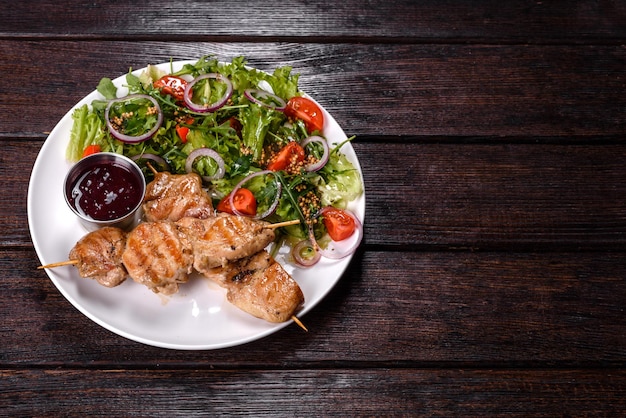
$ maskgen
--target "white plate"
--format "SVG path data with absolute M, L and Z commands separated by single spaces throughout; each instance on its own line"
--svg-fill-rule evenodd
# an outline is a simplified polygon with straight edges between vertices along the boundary
M 240 310 L 225 299 L 225 291 L 215 284 L 198 276 L 192 277 L 188 283 L 182 285 L 178 294 L 168 297 L 160 296 L 129 279 L 116 288 L 105 288 L 93 280 L 80 278 L 74 266 L 65 266 L 46 270 L 50 279 L 67 300 L 86 316 L 103 327 L 121 336 L 141 343 L 164 348 L 194 350 L 217 349 L 241 344 L 256 340 L 278 331 L 291 322 L 273 324 L 254 317 Z M 52 131 L 42 147 L 33 168 L 28 191 L 28 222 L 35 249 L 43 265 L 67 259 L 71 248 L 87 232 L 65 203 L 62 190 L 64 177 L 71 164 L 64 158 L 72 123 L 72 113 L 75 108 L 103 97 L 95 90 L 79 102 L 60 121 Z M 305 296 L 305 305 L 298 315 L 301 319 L 310 310 L 328 293 L 341 277 L 352 257 L 337 261 L 323 259 L 311 269 L 299 269 L 285 262 L 282 253 L 277 258 L 299 284 Z M 326 119 L 324 133 L 330 143 L 341 143 L 347 136 L 331 115 L 323 108 Z M 365 208 L 364 194 L 348 207 L 363 221 Z M 347 144 L 341 149 L 361 173 L 361 168 L 351 145 Z M 119 89 L 125 82 L 125 75 L 113 81 Z M 174 71 L 179 68 L 189 60 L 173 63 Z M 159 64 L 161 69 L 169 72 L 171 63 Z M 134 72 L 139 74 L 143 69 Z

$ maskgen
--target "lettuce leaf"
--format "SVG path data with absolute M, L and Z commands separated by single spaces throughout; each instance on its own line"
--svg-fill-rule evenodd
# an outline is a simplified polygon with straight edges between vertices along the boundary
M 276 69 L 271 77 L 267 77 L 266 81 L 270 84 L 275 94 L 287 100 L 297 95 L 298 93 L 298 88 L 299 74 L 292 75 L 291 72 L 292 68 L 288 66 L 284 66 Z
M 96 113 L 91 112 L 86 104 L 74 110 L 72 114 L 73 124 L 70 133 L 70 140 L 66 152 L 66 157 L 70 162 L 75 162 L 81 159 L 84 149 L 89 145 L 97 144 L 104 145 L 106 136 L 103 123 Z
M 325 181 L 318 186 L 321 193 L 321 202 L 323 206 L 331 205 L 338 208 L 345 209 L 348 203 L 360 196 L 363 191 L 361 178 L 359 172 L 347 158 L 344 154 L 336 153 L 332 153 L 326 165 L 320 170 L 320 174 Z

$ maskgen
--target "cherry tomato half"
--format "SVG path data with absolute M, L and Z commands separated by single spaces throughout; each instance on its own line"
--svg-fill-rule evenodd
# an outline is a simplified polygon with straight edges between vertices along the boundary
M 101 152 L 101 148 L 100 146 L 96 144 L 97 145 L 90 145 L 85 148 L 83 152 L 82 157 L 85 157 L 90 155 L 93 154 Z
M 257 211 L 257 202 L 252 192 L 248 189 L 244 188 L 237 189 L 237 191 L 233 199 L 234 208 L 243 215 L 252 216 L 256 215 Z M 230 195 L 226 195 L 218 204 L 216 208 L 218 211 L 233 214 L 235 214 L 230 204 Z
M 324 210 L 323 217 L 323 222 L 330 236 L 333 241 L 341 241 L 350 237 L 355 231 L 356 226 L 353 218 L 347 214 L 343 210 L 331 207 L 329 207 Z
M 184 100 L 184 92 L 187 85 L 187 81 L 177 76 L 165 75 L 153 83 L 154 87 L 159 89 L 163 94 L 167 94 L 172 96 L 178 101 Z
M 187 143 L 187 136 L 189 133 L 189 128 L 187 127 L 182 126 L 178 126 L 175 128 L 178 135 L 181 140 L 182 143 Z
M 324 124 L 324 119 L 322 111 L 316 103 L 306 97 L 296 96 L 291 98 L 288 102 L 284 112 L 288 117 L 302 120 L 304 123 L 309 134 L 315 131 L 322 131 Z
M 296 142 L 291 141 L 286 145 L 274 156 L 270 160 L 269 164 L 267 165 L 267 169 L 271 171 L 277 171 L 284 170 L 292 164 L 297 164 L 303 161 L 305 157 L 305 150 Z

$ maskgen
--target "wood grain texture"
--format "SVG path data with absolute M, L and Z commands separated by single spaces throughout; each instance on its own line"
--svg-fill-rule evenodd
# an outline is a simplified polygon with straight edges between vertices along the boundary
M 571 137 L 588 137 L 601 136 L 623 140 L 626 99 L 622 93 L 626 85 L 626 50 L 620 46 L 439 45 L 245 43 L 240 44 L 135 42 L 45 42 L 5 41 L 0 44 L 0 70 L 4 75 L 0 80 L 0 139 L 8 134 L 24 137 L 40 136 L 51 129 L 72 106 L 94 90 L 101 77 L 121 77 L 131 68 L 138 69 L 147 65 L 181 59 L 196 59 L 206 53 L 227 61 L 236 56 L 246 56 L 251 65 L 270 71 L 281 65 L 290 65 L 300 75 L 300 86 L 329 110 L 349 135 L 382 136 L 396 138 L 485 137 L 504 142 L 509 138 L 558 138 L 565 142 Z M 28 71 L 30 83 L 23 83 L 24 68 Z M 20 118 L 15 117 L 16 105 L 21 109 Z M 37 91 L 37 101 L 32 100 L 33 88 Z
M 5 266 L 6 276 L 0 284 L 0 317 L 7 318 L 0 333 L 3 342 L 2 361 L 44 366 L 79 366 L 86 363 L 111 367 L 142 367 L 158 362 L 161 366 L 234 368 L 241 367 L 325 367 L 332 364 L 347 366 L 390 367 L 395 365 L 465 367 L 545 367 L 558 364 L 562 367 L 600 367 L 622 364 L 626 351 L 626 337 L 622 331 L 626 325 L 622 304 L 626 297 L 626 284 L 623 279 L 624 254 L 569 253 L 529 254 L 450 252 L 429 252 L 417 253 L 368 251 L 358 255 L 333 291 L 313 311 L 301 318 L 311 331 L 307 334 L 294 325 L 264 339 L 242 346 L 207 352 L 180 352 L 153 348 L 126 340 L 91 322 L 68 303 L 41 271 L 36 270 L 37 262 L 33 254 L 5 251 L 0 253 L 0 266 Z
M 364 372 L 339 368 L 331 370 L 291 370 L 281 371 L 251 370 L 234 372 L 221 370 L 151 370 L 111 370 L 104 373 L 87 370 L 55 371 L 28 370 L 24 371 L 0 370 L 0 400 L 7 406 L 6 411 L 15 415 L 57 416 L 62 415 L 125 415 L 153 417 L 177 417 L 251 414 L 255 416 L 440 416 L 545 416 L 556 411 L 565 416 L 592 416 L 622 412 L 626 406 L 624 380 L 626 376 L 623 371 L 607 374 L 602 370 L 562 370 L 531 373 L 520 371 L 375 369 Z
M 428 41 L 433 42 L 548 42 L 619 42 L 626 34 L 626 5 L 616 0 L 599 2 L 590 0 L 578 1 L 572 5 L 546 1 L 525 1 L 519 0 L 503 2 L 492 0 L 470 1 L 465 0 L 387 1 L 314 1 L 272 0 L 260 2 L 231 2 L 224 0 L 206 2 L 192 1 L 137 1 L 132 3 L 108 0 L 93 2 L 73 0 L 63 2 L 39 1 L 35 4 L 23 2 L 17 3 L 4 0 L 1 4 L 4 17 L 0 37 L 40 37 L 125 38 L 186 39 L 196 41 L 204 39 L 295 39 L 299 42 L 325 40 L 342 42 L 346 40 L 404 42 Z

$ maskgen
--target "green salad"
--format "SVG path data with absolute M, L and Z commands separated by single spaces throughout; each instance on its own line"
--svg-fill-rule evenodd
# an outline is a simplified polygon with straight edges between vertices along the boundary
M 73 163 L 91 153 L 104 151 L 122 154 L 135 160 L 149 183 L 155 170 L 181 174 L 194 172 L 200 175 L 217 211 L 258 218 L 272 223 L 299 220 L 297 224 L 278 229 L 277 240 L 291 245 L 294 261 L 303 266 L 313 265 L 323 256 L 337 259 L 352 254 L 361 241 L 362 226 L 358 218 L 345 207 L 363 193 L 360 173 L 341 151 L 343 143 L 330 146 L 324 135 L 324 116 L 320 107 L 298 89 L 299 74 L 292 74 L 292 67 L 279 67 L 271 74 L 248 67 L 243 56 L 224 64 L 213 57 L 206 56 L 175 71 L 167 72 L 150 65 L 139 76 L 129 72 L 125 77 L 128 94 L 118 97 L 119 90 L 109 78 L 103 78 L 96 89 L 104 98 L 75 109 L 66 158 Z

